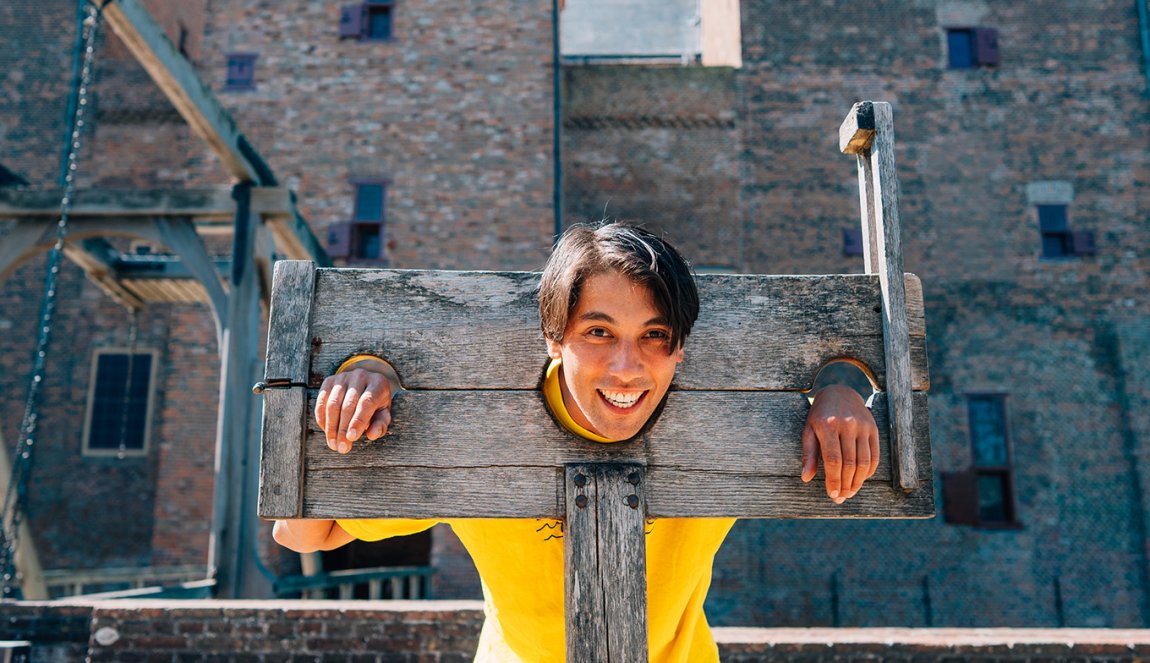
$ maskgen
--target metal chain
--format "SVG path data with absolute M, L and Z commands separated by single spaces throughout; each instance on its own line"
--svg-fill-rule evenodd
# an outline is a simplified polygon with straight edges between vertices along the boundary
M 0 599 L 15 598 L 20 585 L 16 563 L 20 528 L 27 496 L 27 487 L 38 420 L 38 408 L 54 311 L 56 304 L 57 281 L 76 183 L 77 165 L 92 79 L 93 59 L 101 12 L 97 7 L 90 5 L 83 26 L 84 55 L 77 97 L 78 101 L 69 140 L 64 192 L 60 206 L 61 213 L 56 228 L 55 242 L 47 257 L 45 284 L 31 380 L 17 443 L 12 461 L 12 470 L 1 513 L 4 543 L 0 553 Z
M 123 399 L 121 405 L 121 418 L 119 436 L 119 446 L 116 458 L 123 460 L 126 456 L 126 440 L 134 374 L 134 366 L 137 342 L 138 316 L 138 309 L 128 306 L 130 318 L 128 356 Z

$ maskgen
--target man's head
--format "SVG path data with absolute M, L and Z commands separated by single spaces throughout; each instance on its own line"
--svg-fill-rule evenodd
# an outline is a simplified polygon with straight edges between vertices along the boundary
M 551 357 L 562 358 L 561 384 L 565 406 L 577 423 L 609 439 L 628 439 L 639 431 L 664 397 L 677 365 L 683 358 L 683 345 L 699 312 L 698 293 L 688 264 L 674 248 L 650 232 L 621 224 L 610 224 L 596 228 L 577 226 L 567 231 L 559 241 L 544 270 L 539 295 L 541 325 Z

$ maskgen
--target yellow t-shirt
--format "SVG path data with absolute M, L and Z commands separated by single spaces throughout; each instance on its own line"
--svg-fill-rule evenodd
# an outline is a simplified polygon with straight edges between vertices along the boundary
M 448 523 L 470 553 L 482 579 L 486 618 L 475 660 L 482 663 L 537 662 L 565 662 L 564 605 L 563 521 L 543 519 L 448 519 Z M 722 519 L 664 519 L 648 521 L 646 549 L 649 653 L 651 663 L 718 661 L 718 652 L 702 609 L 711 579 L 713 559 L 735 519 Z M 338 520 L 338 524 L 351 535 L 364 540 L 375 540 L 427 530 L 438 520 Z M 558 360 L 549 365 L 544 384 L 545 397 L 554 414 L 572 432 L 597 441 L 607 441 L 579 427 L 572 421 L 559 392 Z

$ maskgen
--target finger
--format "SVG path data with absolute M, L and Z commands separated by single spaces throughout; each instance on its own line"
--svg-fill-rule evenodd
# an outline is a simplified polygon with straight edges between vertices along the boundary
M 390 408 L 380 408 L 374 415 L 367 430 L 367 437 L 371 440 L 375 440 L 385 435 L 391 421 Z
M 863 484 L 868 477 L 871 463 L 869 441 L 864 430 L 863 437 L 856 438 L 854 445 L 856 452 L 856 466 L 849 496 L 852 497 L 860 490 Z
M 326 415 L 324 428 L 328 443 L 328 446 L 335 450 L 337 442 L 338 427 L 340 418 L 340 409 L 342 405 L 344 387 L 341 382 L 335 382 L 331 387 L 324 405 Z
M 843 434 L 839 439 L 842 456 L 841 481 L 840 495 L 836 502 L 840 503 L 853 495 L 853 485 L 857 464 L 857 438 L 848 431 Z
M 324 380 L 318 393 L 314 411 L 315 420 L 320 430 L 326 430 L 326 400 L 329 394 L 333 379 L 330 376 Z
M 879 440 L 877 428 L 872 425 L 869 430 L 868 439 L 870 451 L 870 464 L 869 471 L 867 475 L 868 479 L 875 474 L 879 461 Z
M 354 381 L 346 386 L 339 410 L 339 420 L 337 436 L 337 450 L 341 453 L 345 453 L 350 450 L 350 443 L 354 442 L 356 438 L 350 437 L 348 433 L 349 427 L 361 393 L 361 386 Z
M 368 427 L 377 411 L 388 406 L 390 399 L 390 394 L 386 382 L 373 384 L 369 382 L 355 403 L 354 410 L 349 419 L 346 433 L 348 441 L 355 441 Z
M 843 463 L 841 444 L 836 431 L 825 431 L 820 438 L 827 494 L 833 500 L 838 501 L 842 487 L 841 478 Z
M 813 479 L 817 472 L 818 456 L 818 440 L 812 428 L 809 425 L 804 427 L 802 435 L 802 446 L 801 459 L 802 465 L 801 476 L 802 482 L 808 482 Z

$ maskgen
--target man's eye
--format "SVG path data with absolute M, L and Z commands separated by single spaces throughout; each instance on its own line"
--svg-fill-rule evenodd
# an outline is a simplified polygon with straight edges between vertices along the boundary
M 670 335 L 668 331 L 662 330 L 652 330 L 647 333 L 648 338 L 659 340 L 670 340 Z
M 603 328 L 592 328 L 587 331 L 588 335 L 599 337 L 605 337 L 609 336 L 609 332 Z

